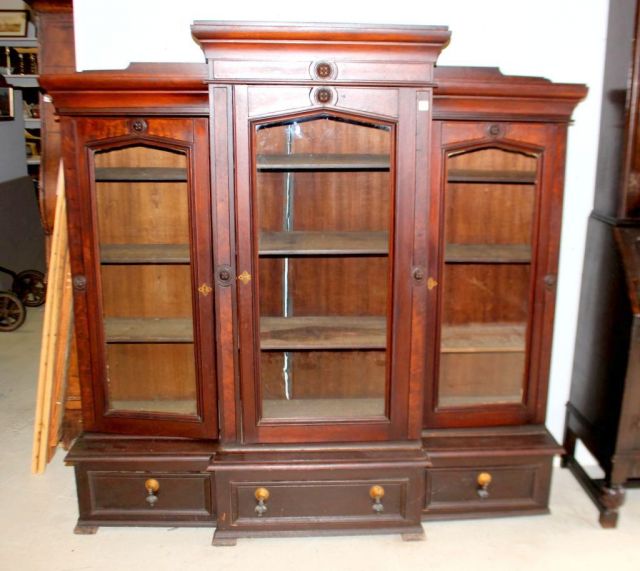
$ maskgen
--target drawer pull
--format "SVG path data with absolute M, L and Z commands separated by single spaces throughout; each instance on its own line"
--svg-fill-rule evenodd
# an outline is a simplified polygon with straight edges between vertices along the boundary
M 382 513 L 384 511 L 384 507 L 382 503 L 382 499 L 384 496 L 385 492 L 383 487 L 379 485 L 375 485 L 370 488 L 369 493 L 370 496 L 373 501 L 372 508 L 375 513 L 378 514 Z
M 146 502 L 148 503 L 150 507 L 154 507 L 158 500 L 158 496 L 157 494 L 160 488 L 159 480 L 153 479 L 149 479 L 145 481 L 145 488 L 147 492 Z
M 486 472 L 480 472 L 477 477 L 477 494 L 481 499 L 485 499 L 489 497 L 489 486 L 492 481 L 492 477 L 490 473 Z
M 263 487 L 260 487 L 255 490 L 254 496 L 258 503 L 255 507 L 255 511 L 258 517 L 262 517 L 265 512 L 266 514 L 268 507 L 267 509 L 266 503 L 270 496 L 269 490 Z

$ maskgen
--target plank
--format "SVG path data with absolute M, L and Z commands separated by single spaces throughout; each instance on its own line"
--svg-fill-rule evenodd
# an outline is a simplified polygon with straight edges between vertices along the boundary
M 62 162 L 59 166 L 56 192 L 57 196 L 48 277 L 47 301 L 45 308 L 36 399 L 36 405 L 32 454 L 32 473 L 43 473 L 55 450 L 62 417 L 61 411 L 65 390 L 69 350 L 72 328 L 72 298 L 68 243 L 66 205 Z
M 537 176 L 537 171 L 497 170 L 458 169 L 453 169 L 448 171 L 447 181 L 450 183 L 484 183 L 507 184 L 532 184 L 536 182 Z
M 444 325 L 442 329 L 441 342 L 441 352 L 446 353 L 504 352 L 525 352 L 526 330 L 526 324 L 522 323 L 471 323 L 460 325 Z
M 524 244 L 447 244 L 445 248 L 445 261 L 448 263 L 531 263 L 531 246 Z
M 383 154 L 320 154 L 300 153 L 298 154 L 258 154 L 257 159 L 257 167 L 259 171 L 312 171 L 369 170 L 390 170 L 390 160 L 389 155 Z
M 103 167 L 95 169 L 95 180 L 98 182 L 123 182 L 132 181 L 155 182 L 187 182 L 187 168 L 163 167 Z
M 105 318 L 105 334 L 107 343 L 189 343 L 193 342 L 193 324 L 191 318 Z
M 155 264 L 188 264 L 190 260 L 189 244 L 102 244 L 100 250 L 101 262 L 104 264 L 140 264 L 144 263 Z
M 259 254 L 263 256 L 330 255 L 387 255 L 389 247 L 388 242 L 388 233 L 384 232 L 323 232 L 292 231 L 288 232 L 261 232 L 259 243 Z
M 371 316 L 358 317 L 330 316 L 304 316 L 300 317 L 260 317 L 260 337 L 262 350 L 317 350 L 340 349 L 385 349 L 387 341 L 386 330 L 386 321 L 385 317 Z

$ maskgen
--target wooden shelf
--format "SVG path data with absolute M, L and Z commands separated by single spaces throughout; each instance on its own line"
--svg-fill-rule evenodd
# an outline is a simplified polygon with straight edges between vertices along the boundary
M 387 341 L 386 328 L 386 321 L 385 317 L 369 316 L 362 317 L 324 316 L 306 316 L 302 317 L 260 317 L 261 326 L 260 337 L 262 350 L 321 350 L 344 349 L 385 349 Z
M 190 253 L 188 244 L 103 244 L 100 249 L 101 263 L 106 264 L 186 264 L 190 263 Z
M 95 178 L 97 182 L 187 182 L 187 170 L 183 168 L 151 167 L 104 167 L 95 169 Z
M 526 341 L 526 325 L 522 323 L 472 323 L 460 325 L 445 325 L 442 330 L 441 339 L 441 353 L 485 353 L 524 352 Z
M 522 401 L 522 395 L 519 394 L 515 395 L 490 395 L 468 396 L 440 396 L 438 400 L 438 407 L 453 407 L 476 406 L 498 405 L 513 404 L 520 404 Z
M 372 170 L 385 171 L 390 169 L 390 160 L 388 155 L 358 154 L 302 154 L 262 154 L 257 156 L 257 167 L 259 171 L 340 171 L 344 170 L 353 171 Z
M 197 415 L 197 404 L 195 399 L 171 399 L 149 400 L 122 400 L 111 400 L 109 404 L 109 409 L 114 411 L 139 412 L 165 413 L 185 415 Z
M 105 334 L 107 343 L 193 343 L 193 324 L 191 318 L 105 318 Z
M 445 248 L 445 261 L 448 263 L 531 263 L 531 249 L 529 245 L 513 244 L 447 244 Z
M 27 157 L 26 162 L 27 165 L 40 165 L 41 163 L 41 157 L 39 156 L 29 156 L 31 157 Z
M 262 403 L 262 414 L 263 418 L 284 419 L 333 418 L 351 418 L 374 417 L 384 417 L 385 402 L 383 398 L 309 398 L 305 399 L 265 399 Z
M 483 183 L 506 184 L 531 184 L 536 183 L 537 175 L 536 171 L 474 170 L 468 170 L 449 170 L 447 179 L 449 183 Z
M 314 232 L 292 231 L 290 232 L 261 232 L 259 243 L 259 255 L 264 256 L 296 256 L 329 255 L 388 255 L 388 233 L 384 232 Z

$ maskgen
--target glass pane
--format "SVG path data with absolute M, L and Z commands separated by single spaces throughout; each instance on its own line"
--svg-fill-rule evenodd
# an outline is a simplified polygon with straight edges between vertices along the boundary
M 384 417 L 387 407 L 388 346 L 387 319 L 390 273 L 388 260 L 392 227 L 393 184 L 390 171 L 392 131 L 390 126 L 352 121 L 327 115 L 319 115 L 308 119 L 257 126 L 255 134 L 257 173 L 254 190 L 259 238 L 260 345 L 261 352 L 260 373 L 262 417 L 269 419 L 316 419 Z
M 186 156 L 182 153 L 141 146 L 130 147 L 95 154 L 96 202 L 101 265 L 102 301 L 105 327 L 108 399 L 109 410 L 169 413 L 195 415 L 197 411 L 196 382 L 192 310 L 187 173 Z
M 537 157 L 495 148 L 488 148 L 449 156 L 447 162 L 447 184 L 445 198 L 445 257 L 438 399 L 439 407 L 513 403 L 522 403 L 525 372 L 526 328 L 529 310 L 532 230 L 534 219 Z

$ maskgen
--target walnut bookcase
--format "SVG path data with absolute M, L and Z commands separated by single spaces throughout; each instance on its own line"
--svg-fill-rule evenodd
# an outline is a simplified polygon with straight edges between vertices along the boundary
M 501 75 L 497 69 L 433 68 L 438 54 L 450 38 L 446 27 L 424 27 L 196 22 L 191 30 L 207 56 L 208 66 L 132 65 L 127 71 L 50 75 L 42 79 L 60 114 L 64 140 L 85 433 L 67 456 L 77 474 L 81 533 L 103 525 L 216 525 L 214 544 L 229 544 L 239 537 L 305 533 L 401 533 L 408 540 L 422 537 L 422 519 L 547 512 L 551 459 L 560 449 L 544 427 L 567 125 L 585 87 Z

